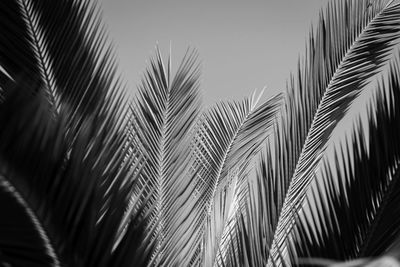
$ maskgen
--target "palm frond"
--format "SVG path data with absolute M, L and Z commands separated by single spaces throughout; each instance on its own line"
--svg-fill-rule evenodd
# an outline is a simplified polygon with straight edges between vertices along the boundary
M 72 116 L 79 117 L 81 113 L 92 113 L 97 103 L 103 101 L 105 97 L 104 90 L 112 87 L 116 90 L 120 87 L 118 79 L 115 75 L 115 65 L 112 51 L 107 44 L 105 31 L 100 20 L 100 13 L 97 7 L 90 1 L 76 1 L 70 0 L 56 1 L 7 0 L 2 2 L 0 8 L 3 13 L 1 22 L 5 33 L 2 37 L 0 51 L 1 65 L 13 79 L 19 78 L 37 91 L 40 90 L 44 91 L 51 105 L 51 109 L 55 112 L 61 108 L 68 109 Z M 69 119 L 73 121 L 79 121 L 78 117 Z
M 8 73 L 8 75 L 2 75 L 0 87 L 2 88 L 2 94 L 3 96 L 8 93 L 9 84 L 11 79 L 18 79 L 27 84 L 35 91 L 42 86 L 41 81 L 38 77 L 40 77 L 40 69 L 37 63 L 35 56 L 33 44 L 33 39 L 29 31 L 24 17 L 22 14 L 20 4 L 18 1 L 10 0 L 0 2 L 0 26 L 2 30 L 2 35 L 0 41 L 0 63 L 2 70 L 2 74 Z
M 389 78 L 387 83 L 383 81 L 379 90 L 369 110 L 368 133 L 364 133 L 361 123 L 353 130 L 351 139 L 341 146 L 340 150 L 335 155 L 335 163 L 330 163 L 325 159 L 322 174 L 323 178 L 312 191 L 308 202 L 311 207 L 304 210 L 310 210 L 299 217 L 292 246 L 296 251 L 297 257 L 326 258 L 336 260 L 345 260 L 381 256 L 387 253 L 400 244 L 400 210 L 398 205 L 400 193 L 400 174 L 399 170 L 400 148 L 398 137 L 400 133 L 400 64 L 391 65 Z
M 0 177 L 1 188 L 0 199 L 1 197 L 0 208 L 4 215 L 1 222 L 0 231 L 1 238 L 0 241 L 0 261 L 2 265 L 10 264 L 22 266 L 61 266 L 46 233 L 41 227 L 40 223 L 33 212 L 23 198 L 7 180 L 6 178 Z M 14 254 L 15 248 L 19 250 L 16 258 Z
M 283 201 L 282 196 L 284 196 L 286 185 L 281 183 L 286 182 L 276 178 L 280 176 L 273 172 L 280 169 L 283 163 L 278 161 L 270 155 L 273 153 L 270 146 L 266 146 L 258 155 L 255 178 L 249 181 L 249 196 L 246 205 L 246 216 L 242 216 L 241 222 L 236 231 L 240 232 L 240 239 L 243 245 L 240 247 L 243 251 L 241 254 L 240 265 L 232 265 L 235 266 L 266 266 L 269 255 L 269 251 L 273 238 L 276 224 L 279 217 L 279 209 L 280 205 Z M 275 155 L 281 153 L 281 151 L 275 151 Z M 265 179 L 269 177 L 272 179 Z
M 137 242 L 138 231 L 143 225 L 144 216 L 137 207 L 132 215 L 133 224 L 121 225 L 139 176 L 144 159 L 137 149 L 127 150 L 131 146 L 124 120 L 119 119 L 128 115 L 116 76 L 109 49 L 102 49 L 106 43 L 95 6 L 89 1 L 6 1 L 0 3 L 2 34 L 0 38 L 0 64 L 4 72 L 1 80 L 2 98 L 0 105 L 0 156 L 2 184 L 1 195 L 13 199 L 14 207 L 20 207 L 15 213 L 21 219 L 27 215 L 31 221 L 17 226 L 14 247 L 7 242 L 0 242 L 1 258 L 11 265 L 23 266 L 26 261 L 40 262 L 34 251 L 37 243 L 42 241 L 42 248 L 46 248 L 42 261 L 50 265 L 93 266 L 105 266 L 135 256 L 134 261 L 146 261 L 151 253 L 151 247 Z M 10 236 L 2 235 L 3 241 Z M 147 233 L 142 233 L 142 241 Z
M 137 166 L 131 166 L 132 159 L 121 166 L 122 159 L 126 158 L 126 152 L 123 148 L 126 142 L 123 136 L 119 137 L 108 130 L 116 127 L 113 116 L 107 115 L 109 111 L 113 114 L 111 107 L 98 111 L 99 115 L 90 120 L 86 120 L 73 140 L 66 136 L 65 119 L 60 122 L 53 121 L 47 110 L 42 97 L 40 101 L 25 102 L 25 109 L 21 109 L 19 103 L 6 101 L 1 110 L 1 125 L 8 125 L 1 132 L 2 174 L 29 206 L 46 232 L 46 239 L 50 240 L 59 262 L 79 266 L 95 265 L 100 266 L 107 266 L 111 258 L 115 242 L 119 237 L 118 225 L 125 212 L 137 175 Z M 16 246 L 9 250 L 2 248 L 3 254 L 15 256 L 12 260 L 24 259 L 23 254 L 28 248 Z
M 247 194 L 247 182 L 246 175 L 252 159 L 270 133 L 269 129 L 273 124 L 281 97 L 277 96 L 257 106 L 257 100 L 253 97 L 241 102 L 220 103 L 211 109 L 201 118 L 194 141 L 194 169 L 196 173 L 197 181 L 196 190 L 198 197 L 199 214 L 203 214 L 198 219 L 200 226 L 204 228 L 199 235 L 203 238 L 199 255 L 206 267 L 215 264 L 221 264 L 229 246 L 230 229 L 229 225 L 235 224 L 237 213 L 242 208 L 243 202 Z M 207 226 L 201 226 L 205 222 Z
M 313 179 L 313 173 L 318 166 L 334 128 L 346 114 L 352 103 L 367 87 L 371 78 L 376 76 L 388 60 L 400 36 L 400 4 L 391 2 L 387 4 L 381 1 L 375 1 L 371 4 L 367 1 L 359 1 L 341 2 L 337 1 L 328 7 L 326 17 L 321 16 L 320 24 L 315 39 L 311 38 L 310 43 L 309 59 L 305 62 L 304 69 L 299 71 L 298 86 L 293 85 L 289 92 L 287 105 L 283 117 L 288 116 L 282 122 L 279 129 L 281 143 L 274 146 L 283 148 L 271 150 L 281 152 L 279 161 L 286 165 L 284 170 L 277 170 L 272 173 L 281 177 L 283 185 L 288 185 L 287 190 L 277 189 L 288 193 L 279 198 L 285 201 L 280 205 L 279 220 L 275 228 L 271 254 L 271 260 L 277 260 L 279 253 L 286 253 L 285 242 L 287 234 L 291 231 L 293 220 L 292 216 L 300 208 L 309 184 Z M 276 179 L 267 176 L 266 179 Z
M 150 227 L 157 223 L 157 227 L 154 234 L 157 244 L 154 259 L 154 265 L 163 264 L 170 259 L 175 260 L 174 254 L 179 252 L 178 247 L 185 237 L 185 233 L 179 232 L 184 216 L 187 201 L 190 196 L 186 190 L 191 182 L 191 178 L 187 176 L 190 156 L 190 132 L 200 110 L 200 96 L 198 91 L 199 81 L 199 68 L 197 62 L 197 52 L 188 50 L 174 77 L 171 77 L 171 63 L 169 58 L 166 67 L 164 64 L 161 54 L 158 49 L 156 58 L 151 60 L 150 65 L 142 81 L 135 103 L 132 107 L 133 113 L 132 124 L 134 129 L 138 134 L 138 142 L 143 145 L 147 157 L 147 161 L 144 167 L 142 181 L 144 190 L 149 190 L 154 193 L 149 200 L 149 205 L 154 205 L 154 211 L 150 217 L 151 221 Z

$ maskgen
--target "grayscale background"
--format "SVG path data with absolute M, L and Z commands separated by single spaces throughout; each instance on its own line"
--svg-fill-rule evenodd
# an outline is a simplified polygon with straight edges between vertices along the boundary
M 170 42 L 172 46 L 173 66 L 177 66 L 188 46 L 198 49 L 202 70 L 201 89 L 205 104 L 209 105 L 219 100 L 240 99 L 251 94 L 257 88 L 259 92 L 266 85 L 265 98 L 283 90 L 291 72 L 296 71 L 298 57 L 304 55 L 305 47 L 312 24 L 316 24 L 321 8 L 325 9 L 328 0 L 180 0 L 99 0 L 110 36 L 115 46 L 123 76 L 134 93 L 150 56 L 155 55 L 155 47 L 157 43 L 165 56 L 169 53 Z

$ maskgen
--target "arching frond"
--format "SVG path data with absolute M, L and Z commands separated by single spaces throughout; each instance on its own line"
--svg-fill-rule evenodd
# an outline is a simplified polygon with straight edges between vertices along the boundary
M 278 177 L 274 171 L 278 170 L 284 163 L 279 161 L 271 156 L 273 152 L 269 145 L 258 155 L 255 178 L 249 181 L 249 197 L 246 203 L 246 216 L 242 216 L 240 225 L 238 225 L 237 230 L 240 234 L 241 247 L 242 251 L 237 258 L 238 263 L 231 266 L 266 266 L 269 255 L 269 251 L 279 214 L 279 204 L 283 202 L 282 198 L 285 194 L 285 190 L 286 186 L 282 180 L 276 178 Z M 276 155 L 282 151 L 275 151 Z M 266 179 L 267 176 L 271 179 Z
M 335 260 L 345 260 L 381 256 L 391 252 L 398 253 L 394 248 L 398 249 L 400 242 L 400 211 L 399 207 L 400 183 L 399 161 L 400 157 L 400 145 L 398 137 L 400 133 L 400 64 L 391 65 L 389 82 L 382 82 L 381 86 L 389 90 L 378 91 L 369 110 L 368 132 L 364 133 L 361 123 L 352 131 L 352 136 L 340 148 L 336 153 L 335 162 L 324 161 L 323 174 L 323 179 L 317 182 L 318 186 L 313 189 L 308 202 L 308 211 L 299 216 L 294 233 L 292 246 L 299 258 L 307 258 L 324 258 Z
M 247 195 L 247 183 L 246 174 L 251 161 L 258 151 L 270 132 L 269 129 L 273 124 L 280 101 L 279 95 L 257 106 L 257 102 L 253 97 L 241 102 L 221 103 L 208 111 L 201 119 L 194 142 L 194 150 L 195 164 L 193 168 L 196 172 L 198 184 L 195 189 L 198 193 L 200 214 L 205 213 L 198 220 L 206 224 L 202 234 L 204 239 L 202 246 L 203 259 L 205 266 L 211 266 L 216 263 L 220 264 L 229 246 L 229 225 L 234 224 L 231 220 L 236 220 L 236 216 L 243 204 L 243 200 Z
M 279 221 L 274 227 L 274 238 L 271 247 L 271 260 L 277 260 L 280 253 L 286 254 L 285 240 L 293 224 L 293 215 L 300 209 L 307 190 L 333 131 L 336 126 L 346 114 L 351 104 L 363 91 L 367 86 L 370 80 L 377 75 L 387 61 L 400 37 L 400 4 L 394 2 L 386 3 L 382 1 L 349 1 L 341 2 L 337 1 L 328 7 L 326 15 L 321 17 L 319 27 L 315 36 L 311 38 L 308 58 L 303 69 L 299 72 L 298 85 L 293 85 L 289 92 L 283 121 L 278 129 L 280 143 L 273 148 L 277 160 L 283 169 L 270 172 L 280 178 L 265 177 L 268 179 L 282 179 L 281 185 L 289 186 L 284 191 L 279 187 L 278 192 L 288 192 L 280 197 L 283 202 L 278 203 Z

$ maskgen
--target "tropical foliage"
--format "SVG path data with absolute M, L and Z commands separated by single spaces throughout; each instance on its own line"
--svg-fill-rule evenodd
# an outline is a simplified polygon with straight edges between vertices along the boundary
M 286 93 L 263 101 L 261 95 L 253 95 L 241 101 L 220 102 L 206 110 L 202 107 L 199 86 L 200 69 L 196 51 L 189 49 L 175 72 L 169 59 L 165 60 L 158 49 L 151 60 L 133 99 L 128 99 L 101 21 L 98 7 L 89 0 L 1 0 L 0 8 L 0 263 L 4 266 L 245 266 L 328 265 L 338 261 L 348 261 L 353 266 L 368 264 L 371 257 L 377 258 L 377 264 L 400 258 L 400 211 L 399 207 L 400 113 L 400 3 L 393 1 L 335 0 L 321 13 L 317 29 L 311 32 L 305 58 L 299 62 L 298 72 L 290 78 Z

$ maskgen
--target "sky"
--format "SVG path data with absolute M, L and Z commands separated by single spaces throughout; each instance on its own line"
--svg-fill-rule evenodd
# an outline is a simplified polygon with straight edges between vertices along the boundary
M 103 19 L 108 29 L 110 38 L 115 46 L 116 54 L 123 77 L 127 82 L 131 92 L 135 92 L 150 57 L 154 55 L 157 43 L 166 58 L 171 46 L 173 65 L 176 69 L 184 53 L 188 47 L 197 49 L 201 63 L 201 90 L 205 104 L 209 105 L 219 100 L 240 99 L 250 95 L 256 89 L 260 90 L 265 87 L 264 97 L 268 97 L 283 91 L 291 72 L 296 72 L 298 57 L 304 55 L 305 46 L 312 24 L 316 23 L 321 9 L 326 7 L 328 0 L 186 0 L 98 0 L 103 12 Z

